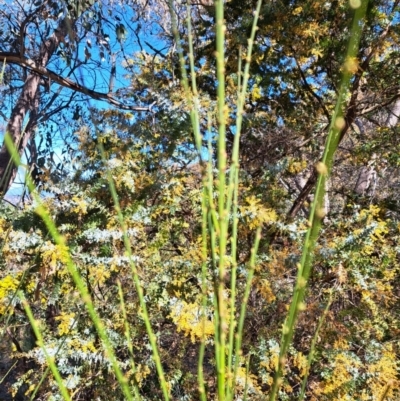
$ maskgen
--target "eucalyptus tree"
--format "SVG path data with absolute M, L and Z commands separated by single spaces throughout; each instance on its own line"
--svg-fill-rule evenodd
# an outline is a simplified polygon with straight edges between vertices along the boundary
M 80 124 L 88 115 L 88 99 L 105 102 L 120 109 L 137 112 L 148 111 L 148 105 L 136 105 L 126 98 L 121 79 L 119 66 L 132 50 L 132 36 L 130 43 L 126 39 L 130 36 L 138 35 L 140 28 L 137 22 L 143 19 L 143 5 L 139 2 L 129 2 L 82 0 L 50 1 L 44 0 L 28 1 L 2 2 L 0 6 L 0 61 L 3 65 L 3 84 L 1 88 L 2 102 L 0 106 L 1 117 L 6 125 L 5 130 L 11 137 L 21 154 L 29 148 L 30 152 L 26 152 L 29 157 L 28 164 L 41 168 L 53 158 L 52 142 L 55 131 L 63 133 L 70 132 L 70 128 Z M 0 150 L 0 193 L 5 194 L 15 178 L 16 170 L 4 142 Z M 42 133 L 39 149 L 36 149 L 35 133 L 40 128 Z

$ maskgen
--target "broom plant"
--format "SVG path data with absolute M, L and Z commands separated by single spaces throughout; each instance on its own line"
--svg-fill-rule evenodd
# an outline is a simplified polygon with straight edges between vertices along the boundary
M 262 223 L 254 230 L 253 243 L 245 272 L 245 283 L 242 291 L 238 290 L 239 219 L 240 195 L 240 141 L 252 59 L 252 53 L 262 8 L 262 0 L 257 1 L 247 49 L 238 49 L 237 99 L 234 111 L 229 109 L 226 97 L 225 33 L 224 2 L 220 0 L 215 1 L 216 74 L 217 90 L 216 124 L 209 109 L 204 117 L 200 104 L 200 94 L 197 86 L 190 1 L 187 2 L 186 16 L 188 69 L 180 35 L 173 0 L 168 1 L 173 33 L 179 57 L 182 87 L 192 126 L 193 137 L 199 163 L 202 169 L 201 228 L 201 285 L 202 307 L 201 320 L 203 328 L 200 344 L 197 374 L 199 395 L 202 401 L 208 400 L 203 366 L 207 339 L 205 332 L 208 298 L 212 293 L 215 330 L 213 339 L 216 377 L 216 392 L 218 401 L 233 401 L 237 396 L 238 368 L 243 365 L 247 368 L 244 398 L 248 397 L 248 377 L 250 369 L 250 355 L 244 356 L 242 346 L 245 329 L 246 312 L 257 263 L 257 255 L 263 230 Z M 344 110 L 351 80 L 358 69 L 357 54 L 367 6 L 367 0 L 354 0 L 349 3 L 354 10 L 348 49 L 342 69 L 342 78 L 321 161 L 315 166 L 318 176 L 313 203 L 311 207 L 301 258 L 297 266 L 297 276 L 289 309 L 283 325 L 279 354 L 271 387 L 265 397 L 272 401 L 277 399 L 285 374 L 289 349 L 292 345 L 299 314 L 308 308 L 305 302 L 313 257 L 325 211 L 323 203 L 326 183 L 331 173 L 341 129 L 346 124 Z M 66 265 L 102 343 L 108 359 L 126 400 L 141 400 L 140 390 L 136 382 L 131 387 L 118 361 L 117 355 L 85 282 L 74 263 L 67 241 L 57 228 L 55 223 L 35 188 L 31 178 L 27 177 L 28 186 L 33 196 L 37 212 L 43 220 L 54 242 L 63 252 Z M 106 177 L 117 217 L 122 231 L 126 254 L 129 260 L 133 285 L 139 298 L 140 315 L 144 323 L 158 377 L 158 384 L 165 401 L 172 398 L 162 363 L 159 347 L 144 294 L 143 285 L 135 262 L 128 234 L 128 225 L 121 206 L 112 174 L 107 170 Z M 47 351 L 41 332 L 41 325 L 34 318 L 32 310 L 22 293 L 18 291 L 17 295 L 21 301 L 51 370 L 65 400 L 72 399 L 60 374 L 54 359 Z M 131 371 L 136 374 L 135 354 L 126 310 L 122 285 L 118 283 L 118 290 Z M 308 376 L 313 359 L 318 334 L 332 301 L 331 295 L 313 338 L 307 364 L 307 374 L 303 379 L 299 400 L 304 399 Z M 234 138 L 231 153 L 228 158 L 226 131 L 230 114 L 235 116 Z M 20 167 L 21 162 L 17 147 L 6 133 L 5 141 L 15 164 Z M 98 141 L 98 148 L 105 167 L 108 160 L 101 141 Z M 202 134 L 201 121 L 208 120 L 208 131 Z M 214 288 L 210 291 L 207 281 L 211 275 Z M 215 139 L 216 149 L 211 145 Z

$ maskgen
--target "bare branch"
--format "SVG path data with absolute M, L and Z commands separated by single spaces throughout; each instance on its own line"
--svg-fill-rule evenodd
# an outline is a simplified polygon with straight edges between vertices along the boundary
M 20 54 L 9 52 L 0 52 L 0 62 L 6 62 L 16 64 L 29 69 L 34 72 L 44 77 L 50 78 L 53 81 L 64 87 L 87 95 L 96 100 L 103 100 L 123 110 L 136 111 L 151 111 L 151 106 L 143 107 L 131 105 L 127 105 L 114 98 L 110 93 L 97 92 L 67 78 L 62 77 L 58 74 L 42 66 L 38 65 L 31 59 L 25 57 L 21 57 Z
M 303 71 L 297 59 L 294 55 L 295 51 L 292 46 L 293 55 L 293 59 L 294 59 L 303 83 L 303 85 L 308 92 L 316 99 L 329 123 L 330 119 L 330 114 L 325 105 L 322 98 L 315 92 L 313 91 L 311 87 L 307 81 Z

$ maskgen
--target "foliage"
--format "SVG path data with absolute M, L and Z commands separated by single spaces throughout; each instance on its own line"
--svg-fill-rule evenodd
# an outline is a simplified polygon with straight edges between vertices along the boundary
M 41 199 L 67 245 L 60 245 L 40 217 L 39 200 L 29 196 L 15 208 L 3 201 L 0 222 L 0 276 L 1 378 L 15 399 L 62 400 L 62 394 L 44 351 L 51 356 L 70 397 L 75 400 L 122 400 L 126 398 L 101 339 L 69 270 L 70 257 L 99 315 L 126 382 L 135 399 L 157 400 L 163 397 L 146 318 L 137 288 L 133 283 L 133 260 L 158 348 L 170 400 L 200 399 L 197 361 L 203 357 L 202 372 L 208 400 L 220 397 L 218 375 L 225 376 L 228 388 L 232 370 L 219 372 L 218 343 L 221 339 L 220 306 L 227 325 L 238 323 L 242 304 L 248 303 L 240 349 L 231 360 L 236 372 L 233 399 L 262 400 L 271 393 L 279 366 L 283 367 L 277 400 L 299 400 L 303 378 L 307 377 L 306 399 L 318 401 L 361 400 L 395 400 L 399 398 L 400 272 L 399 257 L 398 162 L 392 150 L 397 147 L 397 126 L 385 125 L 387 98 L 397 99 L 392 83 L 398 73 L 390 66 L 398 60 L 398 4 L 387 1 L 369 4 L 360 36 L 359 65 L 374 52 L 361 77 L 356 67 L 343 103 L 348 132 L 343 132 L 335 166 L 327 185 L 330 204 L 327 216 L 321 216 L 321 237 L 314 250 L 306 296 L 300 307 L 296 330 L 284 357 L 280 354 L 286 319 L 296 286 L 309 219 L 310 195 L 296 216 L 287 215 L 319 160 L 338 89 L 340 70 L 344 60 L 352 11 L 345 2 L 315 2 L 263 3 L 250 68 L 248 95 L 244 97 L 238 171 L 234 163 L 227 166 L 227 177 L 233 169 L 237 175 L 237 205 L 224 218 L 218 209 L 218 200 L 229 198 L 229 184 L 219 192 L 221 177 L 216 62 L 213 56 L 218 39 L 211 28 L 216 17 L 214 8 L 204 4 L 175 10 L 180 36 L 186 39 L 190 29 L 182 22 L 191 14 L 197 51 L 188 78 L 196 72 L 198 94 L 188 98 L 177 78 L 184 78 L 177 54 L 140 50 L 124 61 L 131 83 L 128 95 L 156 105 L 151 113 L 134 115 L 113 109 L 90 109 L 90 121 L 76 128 L 66 173 L 61 181 L 44 171 L 40 189 Z M 225 155 L 235 157 L 236 118 L 240 105 L 235 101 L 244 77 L 237 73 L 237 65 L 247 57 L 236 51 L 245 44 L 251 30 L 253 1 L 231 1 L 225 4 L 226 30 L 225 112 L 227 137 Z M 366 165 L 375 152 L 378 177 L 375 192 L 362 195 L 353 192 L 358 166 Z M 213 242 L 212 234 L 223 217 L 227 222 L 226 255 Z M 161 20 L 156 7 L 146 17 L 156 25 L 172 30 L 168 16 Z M 199 111 L 198 127 L 203 136 L 194 145 L 191 137 L 194 108 Z M 122 228 L 107 179 L 112 176 L 124 221 Z M 204 258 L 204 198 L 208 201 L 206 217 L 213 223 L 208 226 L 206 246 L 214 251 Z M 27 304 L 30 308 L 44 344 L 30 327 Z M 253 240 L 258 229 L 262 234 L 256 257 Z M 118 23 L 117 34 L 121 43 L 128 32 Z M 229 286 L 236 268 L 237 276 L 234 287 Z M 191 56 L 187 42 L 181 41 L 184 50 Z M 351 100 L 356 114 L 350 122 Z M 314 343 L 312 362 L 306 360 Z M 221 259 L 226 274 L 219 276 Z M 390 20 L 393 28 L 383 35 Z M 127 254 L 127 241 L 134 256 Z M 235 291 L 236 301 L 228 303 Z

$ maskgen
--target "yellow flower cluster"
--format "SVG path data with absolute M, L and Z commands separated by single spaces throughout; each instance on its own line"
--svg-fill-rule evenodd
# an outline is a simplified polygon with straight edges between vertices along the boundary
M 76 194 L 72 199 L 75 205 L 72 211 L 80 215 L 85 215 L 87 212 L 87 208 L 88 204 L 87 203 L 84 199 L 79 197 Z
M 245 219 L 247 224 L 250 229 L 254 229 L 264 224 L 275 222 L 277 218 L 276 212 L 272 209 L 266 207 L 262 205 L 259 199 L 252 195 L 245 199 L 246 205 L 244 206 L 240 206 L 239 209 L 241 214 Z
M 98 352 L 98 350 L 93 343 L 93 341 L 86 341 L 82 339 L 74 338 L 73 339 L 69 341 L 67 339 L 67 343 L 69 348 L 68 354 L 73 354 L 75 350 L 76 351 L 79 350 L 85 353 L 94 353 Z
M 7 230 L 7 223 L 5 219 L 1 218 L 0 219 L 0 235 L 6 232 Z
M 56 320 L 59 321 L 58 332 L 59 335 L 61 336 L 65 334 L 68 334 L 73 323 L 74 323 L 75 313 L 70 313 L 68 314 L 63 312 L 59 315 L 61 316 L 56 317 Z
M 245 367 L 239 367 L 237 372 L 236 383 L 241 389 L 243 389 L 247 386 L 249 392 L 258 394 L 262 394 L 261 391 L 261 387 L 257 385 L 257 376 L 248 372 L 247 371 Z
M 304 170 L 307 166 L 307 161 L 305 160 L 299 160 L 291 159 L 290 161 L 289 159 L 288 172 L 292 174 L 297 174 Z
M 12 295 L 17 289 L 18 287 L 19 281 L 13 277 L 9 275 L 7 275 L 7 276 L 0 280 L 0 315 L 2 315 L 5 311 L 9 302 L 8 296 Z
M 335 395 L 337 398 L 332 398 L 338 401 L 347 399 L 347 385 L 352 381 L 353 377 L 350 371 L 360 367 L 360 363 L 349 357 L 344 353 L 338 353 L 335 358 L 334 365 L 334 369 L 331 376 L 315 390 L 315 395 Z
M 269 281 L 265 279 L 261 279 L 256 283 L 256 287 L 259 292 L 262 296 L 268 303 L 272 303 L 276 298 L 271 288 L 270 283 Z
M 205 337 L 206 339 L 214 335 L 215 330 L 213 322 L 202 316 L 201 306 L 194 303 L 187 303 L 183 301 L 178 301 L 172 308 L 170 316 L 176 325 L 178 330 L 183 332 L 186 336 L 190 336 L 191 340 L 194 343 L 198 339 Z
M 138 383 L 139 388 L 141 387 L 143 383 L 146 378 L 151 372 L 150 368 L 146 365 L 142 364 L 138 364 L 136 367 L 135 374 L 135 378 L 137 385 Z
M 104 264 L 100 264 L 96 266 L 89 266 L 89 275 L 90 279 L 94 281 L 94 283 L 101 285 L 103 285 L 105 282 L 110 276 L 110 270 L 103 265 Z
M 300 377 L 304 377 L 306 375 L 307 371 L 307 358 L 302 352 L 298 352 L 294 355 L 293 360 L 293 366 L 299 369 L 299 375 Z
M 69 250 L 67 246 L 55 245 L 48 240 L 44 246 L 44 250 L 42 256 L 43 265 L 47 268 L 47 272 L 51 274 L 55 272 L 55 270 L 68 261 L 69 255 Z M 57 272 L 62 273 L 62 269 Z
M 372 399 L 383 399 L 384 394 L 387 390 L 386 397 L 395 396 L 392 393 L 396 388 L 399 389 L 400 384 L 397 380 L 397 367 L 398 361 L 392 344 L 386 344 L 381 357 L 376 363 L 368 366 L 368 372 L 372 374 L 368 382 L 368 389 L 364 389 L 361 396 L 361 400 L 371 400 L 370 390 L 372 393 Z

